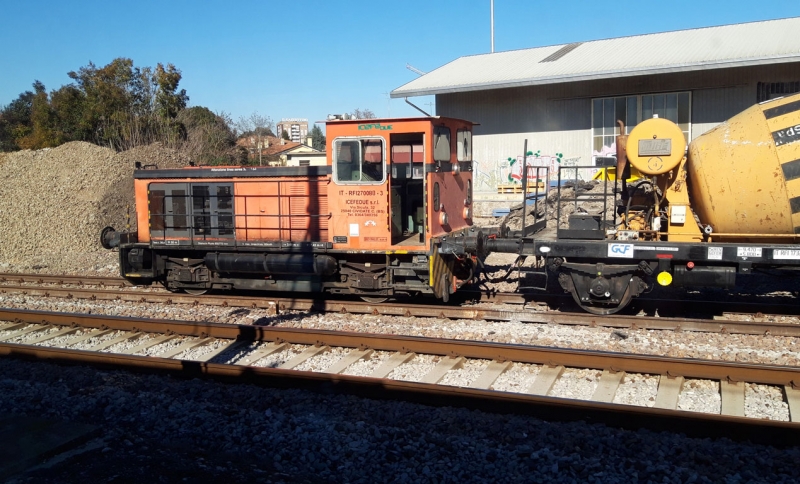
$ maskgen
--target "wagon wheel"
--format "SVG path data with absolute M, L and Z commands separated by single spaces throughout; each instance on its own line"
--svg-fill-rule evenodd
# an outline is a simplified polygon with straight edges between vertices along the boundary
M 447 273 L 443 273 L 441 276 L 442 300 L 444 303 L 448 303 L 450 298 L 451 291 L 450 280 Z
M 191 295 L 195 296 L 199 296 L 203 295 L 207 293 L 209 289 L 207 288 L 199 288 L 195 289 L 187 288 L 183 288 L 183 291 L 188 294 Z
M 617 313 L 626 307 L 631 301 L 633 296 L 631 287 L 629 284 L 619 303 L 616 307 L 609 307 L 605 305 L 585 304 L 587 303 L 582 302 L 575 289 L 574 288 L 570 291 L 576 303 L 584 310 L 592 314 L 599 315 L 609 315 Z
M 380 304 L 385 302 L 390 299 L 389 297 L 373 296 L 359 296 L 362 300 L 368 303 L 375 304 Z

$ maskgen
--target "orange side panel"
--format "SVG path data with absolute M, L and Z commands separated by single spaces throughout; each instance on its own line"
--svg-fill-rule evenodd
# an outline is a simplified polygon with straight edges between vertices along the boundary
M 235 199 L 235 223 L 237 239 L 250 241 L 263 240 L 278 240 L 279 234 L 279 211 L 276 207 L 279 199 L 280 180 L 253 180 L 251 181 L 241 181 L 237 182 L 234 189 Z
M 266 180 L 240 181 L 235 184 L 236 214 L 236 232 L 238 240 L 289 241 L 293 242 L 310 241 L 328 241 L 327 179 L 320 180 L 296 179 Z
M 235 233 L 237 240 L 258 241 L 282 241 L 289 242 L 316 241 L 328 242 L 328 224 L 330 216 L 327 197 L 329 178 L 316 179 L 300 178 L 253 178 L 248 180 L 234 179 L 150 179 L 134 181 L 137 212 L 138 234 L 140 242 L 150 242 L 148 194 L 149 184 L 157 183 L 234 183 L 234 195 Z
M 148 194 L 147 192 L 150 180 L 134 180 L 135 204 L 137 215 L 137 222 L 138 242 L 150 242 L 149 217 Z

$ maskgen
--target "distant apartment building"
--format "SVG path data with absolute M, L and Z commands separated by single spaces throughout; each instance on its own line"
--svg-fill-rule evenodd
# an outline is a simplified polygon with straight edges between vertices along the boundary
M 308 119 L 292 118 L 287 119 L 282 119 L 277 125 L 277 134 L 278 138 L 282 138 L 285 131 L 288 135 L 288 137 L 292 142 L 302 143 L 306 142 L 308 134 Z

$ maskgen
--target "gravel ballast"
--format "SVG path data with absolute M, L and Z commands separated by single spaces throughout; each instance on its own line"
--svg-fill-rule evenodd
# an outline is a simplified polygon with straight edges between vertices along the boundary
M 796 467 L 800 454 L 798 447 L 783 449 L 719 439 L 697 439 L 666 432 L 619 430 L 596 424 L 547 422 L 531 417 L 494 414 L 448 407 L 430 407 L 411 403 L 379 401 L 334 394 L 321 394 L 298 390 L 281 390 L 76 367 L 0 359 L 0 413 L 28 414 L 99 425 L 101 450 L 80 455 L 53 467 L 35 471 L 11 482 L 172 482 L 181 481 L 228 482 L 254 479 L 259 482 L 360 483 L 389 482 L 405 483 L 532 482 L 796 482 Z

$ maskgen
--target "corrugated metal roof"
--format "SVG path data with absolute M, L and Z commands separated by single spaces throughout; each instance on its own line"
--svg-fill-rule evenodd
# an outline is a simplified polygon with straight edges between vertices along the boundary
M 578 81 L 721 68 L 800 61 L 800 45 L 797 41 L 797 34 L 800 30 L 800 17 L 792 18 L 642 35 L 461 57 L 392 91 L 392 98 Z

